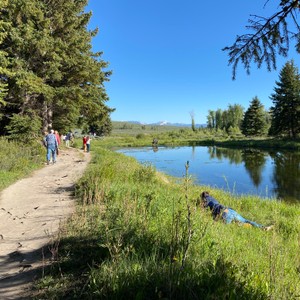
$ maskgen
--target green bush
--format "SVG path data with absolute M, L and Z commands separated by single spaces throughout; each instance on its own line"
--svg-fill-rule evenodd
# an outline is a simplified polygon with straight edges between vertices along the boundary
M 7 132 L 8 130 L 9 135 L 9 139 L 18 141 L 19 142 L 26 144 L 34 144 L 36 139 L 40 136 L 41 128 L 41 121 L 40 117 L 36 116 L 34 112 L 28 110 L 27 114 L 23 115 L 15 114 L 10 118 L 10 123 L 6 127 Z
M 136 139 L 141 139 L 145 138 L 145 134 L 141 133 L 140 133 L 136 135 Z

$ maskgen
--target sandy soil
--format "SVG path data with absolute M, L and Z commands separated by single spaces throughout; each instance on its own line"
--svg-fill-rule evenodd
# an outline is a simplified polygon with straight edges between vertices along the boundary
M 42 270 L 45 265 L 49 263 L 45 255 L 49 252 L 49 245 L 56 235 L 60 226 L 74 210 L 75 205 L 75 201 L 72 195 L 74 188 L 74 184 L 82 175 L 90 159 L 90 155 L 71 148 L 61 152 L 57 159 L 57 163 L 53 165 L 45 165 L 45 167 L 33 173 L 31 177 L 20 180 L 3 191 L 0 197 L 0 299 L 30 299 L 30 284 L 36 278 L 38 270 Z

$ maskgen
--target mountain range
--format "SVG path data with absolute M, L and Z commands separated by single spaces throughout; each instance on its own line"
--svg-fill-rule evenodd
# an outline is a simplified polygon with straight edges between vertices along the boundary
M 191 122 L 190 124 L 182 123 L 173 123 L 165 121 L 161 121 L 153 123 L 145 123 L 138 121 L 127 121 L 125 122 L 130 123 L 144 125 L 161 126 L 167 126 L 184 127 L 191 127 Z M 197 128 L 206 127 L 206 124 L 195 124 L 196 129 Z

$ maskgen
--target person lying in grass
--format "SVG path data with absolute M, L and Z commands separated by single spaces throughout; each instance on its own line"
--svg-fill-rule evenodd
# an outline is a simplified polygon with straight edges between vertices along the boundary
M 213 218 L 215 220 L 217 220 L 220 216 L 226 225 L 227 224 L 234 222 L 233 221 L 244 224 L 245 225 L 251 226 L 263 229 L 268 231 L 269 230 L 273 228 L 273 225 L 267 226 L 262 225 L 244 218 L 234 210 L 232 208 L 226 207 L 221 204 L 206 191 L 205 191 L 201 193 L 202 204 L 204 208 L 209 207 L 212 212 Z

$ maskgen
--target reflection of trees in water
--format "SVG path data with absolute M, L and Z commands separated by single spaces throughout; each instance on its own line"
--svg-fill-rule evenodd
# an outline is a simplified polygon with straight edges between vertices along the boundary
M 249 175 L 254 185 L 257 187 L 262 183 L 262 173 L 265 166 L 268 154 L 273 159 L 275 167 L 273 171 L 272 179 L 274 187 L 274 192 L 277 196 L 279 198 L 286 200 L 300 200 L 300 153 L 292 152 L 271 152 L 267 153 L 257 149 L 234 149 L 214 147 L 208 147 L 208 151 L 211 159 L 219 159 L 217 160 L 227 159 L 232 164 L 240 164 L 244 162 L 245 168 Z
M 217 159 L 221 160 L 224 158 L 228 159 L 231 164 L 240 164 L 244 162 L 246 170 L 250 176 L 255 186 L 259 186 L 262 180 L 262 171 L 264 167 L 266 160 L 266 156 L 267 154 L 259 150 L 253 149 L 242 150 L 238 149 L 221 148 L 215 147 L 209 147 L 208 149 L 211 159 L 217 158 Z
M 270 153 L 270 155 L 274 161 L 275 167 L 273 175 L 273 181 L 275 186 L 276 186 L 275 190 L 279 198 L 284 198 L 285 200 L 292 199 L 296 199 L 300 200 L 300 153 L 293 152 L 289 152 L 279 153 Z
M 245 165 L 245 168 L 249 175 L 252 180 L 253 184 L 257 187 L 259 186 L 262 180 L 262 172 L 264 168 L 266 162 L 266 158 L 267 154 L 259 150 L 255 149 L 247 149 L 242 151 L 243 160 Z
M 241 164 L 243 161 L 242 155 L 242 151 L 237 149 L 221 148 L 212 146 L 207 148 L 211 159 L 217 158 L 217 159 L 221 160 L 224 158 L 228 159 L 231 165 L 232 164 Z

